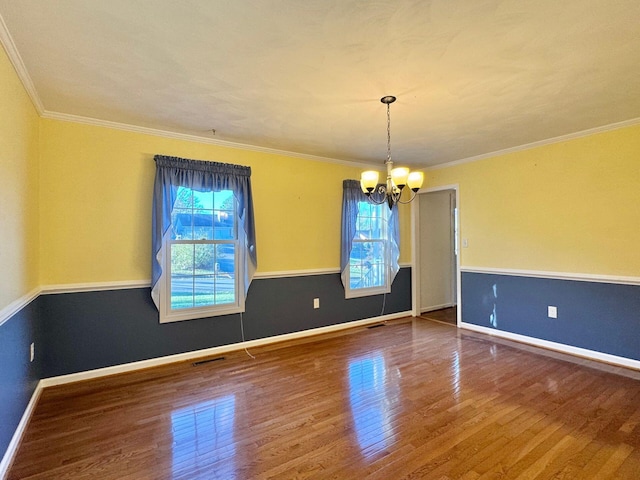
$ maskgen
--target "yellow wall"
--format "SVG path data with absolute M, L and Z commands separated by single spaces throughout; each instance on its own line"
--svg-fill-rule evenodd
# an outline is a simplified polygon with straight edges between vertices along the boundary
M 2 235 L 0 309 L 40 285 L 137 280 L 149 280 L 151 194 L 155 153 L 252 166 L 260 272 L 338 267 L 339 261 L 341 180 L 358 177 L 361 168 L 178 140 L 62 121 L 39 119 L 6 55 L 0 51 L 0 222 Z M 634 126 L 457 166 L 428 170 L 426 187 L 459 183 L 461 236 L 469 240 L 469 247 L 461 249 L 463 266 L 638 276 L 640 271 L 640 126 Z M 401 262 L 410 262 L 408 207 L 401 217 Z
M 459 183 L 461 238 L 468 238 L 468 248 L 461 249 L 461 264 L 465 266 L 629 276 L 640 276 L 640 125 L 616 130 L 451 167 L 427 171 L 427 187 Z
M 29 292 L 38 286 L 38 134 L 39 118 L 4 50 L 0 47 L 0 256 L 0 310 Z
M 266 272 L 339 267 L 342 179 L 358 178 L 362 168 L 191 142 L 74 123 L 42 119 L 42 149 L 41 229 L 41 279 L 43 285 L 136 280 L 148 280 L 150 276 L 150 243 L 152 188 L 155 170 L 154 153 L 251 166 L 258 253 L 258 272 Z M 410 262 L 410 226 L 408 208 L 402 217 L 402 262 Z

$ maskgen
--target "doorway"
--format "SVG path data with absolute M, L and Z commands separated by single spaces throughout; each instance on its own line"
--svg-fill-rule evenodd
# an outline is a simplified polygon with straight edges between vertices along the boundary
M 421 191 L 413 203 L 413 267 L 412 271 L 413 289 L 413 315 L 426 317 L 438 321 L 459 325 L 460 319 L 459 290 L 458 211 L 458 200 L 457 185 Z

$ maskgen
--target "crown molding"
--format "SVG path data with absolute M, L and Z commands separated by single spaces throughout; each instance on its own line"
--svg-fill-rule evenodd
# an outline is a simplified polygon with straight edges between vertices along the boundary
M 491 152 L 479 155 L 444 163 L 423 168 L 426 171 L 431 171 L 446 168 L 508 154 L 527 150 L 543 146 L 559 143 L 592 135 L 611 131 L 636 125 L 640 125 L 640 117 L 631 119 L 602 126 L 551 138 Z
M 377 162 L 339 159 L 308 154 L 210 138 L 202 136 L 146 127 L 76 115 L 49 111 L 45 109 L 25 65 L 9 32 L 2 16 L 0 14 L 0 41 L 37 112 L 42 118 L 83 124 L 121 130 L 136 133 L 174 139 L 276 155 L 282 155 L 312 161 L 337 164 L 351 167 L 362 168 L 369 166 L 379 166 Z M 418 170 L 430 171 L 473 162 L 543 146 L 557 143 L 640 124 L 640 117 L 551 138 L 461 159 L 430 166 L 414 166 Z
M 9 32 L 2 16 L 0 14 L 0 41 L 21 82 L 32 102 L 38 114 L 41 116 L 45 110 L 31 78 L 12 38 Z
M 337 164 L 352 167 L 363 168 L 369 165 L 369 163 L 325 157 L 253 145 L 210 138 L 203 136 L 182 133 L 152 128 L 76 115 L 49 111 L 45 110 L 41 114 L 42 118 L 76 123 L 107 128 L 120 130 L 129 132 L 187 141 L 262 153 L 287 156 L 312 161 Z
M 130 132 L 200 143 L 277 155 L 282 155 L 312 161 L 337 164 L 352 167 L 362 168 L 372 163 L 326 157 L 307 154 L 215 139 L 197 135 L 181 133 L 105 120 L 82 116 L 49 111 L 45 109 L 33 82 L 1 15 L 0 16 L 0 41 L 21 82 L 32 102 L 37 112 L 42 118 L 83 124 L 121 130 Z

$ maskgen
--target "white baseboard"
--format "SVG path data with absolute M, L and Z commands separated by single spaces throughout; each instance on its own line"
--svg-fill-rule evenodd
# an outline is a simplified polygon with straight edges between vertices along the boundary
M 244 349 L 257 347 L 279 342 L 303 338 L 352 328 L 395 319 L 411 316 L 411 311 L 397 313 L 312 329 L 254 340 L 166 356 L 108 367 L 48 378 L 41 380 L 42 388 L 64 384 L 143 369 L 181 361 L 185 361 L 208 356 L 213 356 Z
M 593 360 L 636 370 L 640 370 L 640 361 L 587 349 L 572 346 L 527 336 L 476 325 L 468 323 L 461 322 L 460 327 L 470 330 L 539 347 Z
M 26 408 L 16 429 L 0 463 L 0 479 L 4 480 L 8 474 L 9 469 L 12 463 L 32 414 L 42 391 L 42 380 L 37 385 Z
M 455 303 L 445 303 L 445 304 L 429 306 L 427 307 L 421 308 L 421 313 L 424 313 L 443 309 L 448 308 L 455 306 Z

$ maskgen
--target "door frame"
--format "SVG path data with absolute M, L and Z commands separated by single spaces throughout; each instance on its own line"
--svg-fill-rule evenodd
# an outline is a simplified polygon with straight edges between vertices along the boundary
M 411 202 L 411 211 L 412 261 L 411 265 L 412 289 L 412 316 L 417 317 L 421 315 L 420 295 L 421 289 L 420 263 L 419 259 L 420 255 L 419 214 L 419 200 L 418 195 L 447 190 L 453 190 L 455 195 L 455 205 L 457 209 L 457 214 L 454 218 L 454 228 L 458 233 L 454 247 L 458 254 L 455 257 L 456 300 L 457 312 L 456 325 L 460 328 L 462 307 L 461 300 L 461 283 L 460 260 L 461 256 L 460 233 L 460 219 L 459 184 L 453 184 L 421 189 L 417 192 L 415 200 Z

